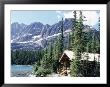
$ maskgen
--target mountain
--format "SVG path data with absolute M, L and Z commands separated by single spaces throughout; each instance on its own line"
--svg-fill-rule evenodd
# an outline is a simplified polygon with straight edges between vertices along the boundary
M 100 30 L 99 25 L 100 27 L 99 23 L 98 23 L 93 26 L 98 32 Z
M 20 24 L 17 22 L 11 24 L 11 46 L 12 50 L 17 49 L 32 50 L 41 49 L 47 46 L 47 42 L 51 40 L 55 40 L 60 34 L 61 30 L 60 32 L 61 23 L 62 23 L 60 20 L 59 22 L 52 25 L 48 25 L 48 24 L 45 25 L 39 22 L 35 22 L 30 24 L 31 25 Z M 65 19 L 63 22 L 64 36 L 66 39 L 68 35 L 71 31 L 73 23 L 74 25 L 74 20 L 71 18 L 67 18 L 69 19 Z M 94 30 L 94 29 L 87 25 L 85 25 L 84 28 L 83 32 L 84 30 L 84 32 L 88 32 L 92 30 Z

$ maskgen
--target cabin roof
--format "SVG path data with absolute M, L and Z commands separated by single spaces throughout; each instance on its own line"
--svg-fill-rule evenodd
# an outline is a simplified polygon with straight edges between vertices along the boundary
M 73 59 L 74 52 L 67 50 L 65 50 L 64 53 L 65 54 L 71 59 L 69 60 Z
M 67 55 L 70 61 L 71 60 L 75 58 L 73 58 L 74 56 L 74 52 L 67 50 L 65 50 L 62 55 L 59 61 L 61 61 L 65 54 L 66 55 Z
M 86 60 L 88 58 L 86 56 L 89 56 L 89 59 L 87 60 L 91 61 L 94 61 L 94 57 L 96 61 L 101 61 L 99 60 L 100 58 L 100 54 L 94 53 L 96 54 L 90 53 L 85 52 L 81 54 L 82 59 L 80 60 Z M 75 55 L 73 51 L 65 50 L 62 55 L 59 61 L 61 61 L 65 54 L 68 58 L 69 58 L 69 60 L 75 59 L 75 56 L 73 55 Z

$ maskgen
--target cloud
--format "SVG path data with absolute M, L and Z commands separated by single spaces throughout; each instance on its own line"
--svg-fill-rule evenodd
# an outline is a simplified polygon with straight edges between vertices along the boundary
M 85 20 L 88 20 L 84 22 L 84 24 L 91 25 L 92 26 L 98 23 L 99 13 L 96 12 L 98 11 L 83 11 L 83 15 L 86 17 Z
M 66 18 L 73 18 L 74 17 L 72 11 L 70 12 L 65 13 L 65 11 L 63 14 L 65 19 Z
M 63 17 L 64 19 L 67 18 L 73 18 L 73 16 L 72 11 L 56 11 L 57 15 L 58 13 L 57 17 L 58 19 Z
M 84 24 L 92 26 L 96 25 L 98 22 L 98 20 L 100 12 L 98 11 L 82 11 L 83 16 L 87 17 L 83 19 L 87 21 L 84 21 Z M 63 17 L 64 19 L 67 18 L 74 18 L 73 13 L 73 11 L 55 11 L 59 14 L 57 16 L 58 20 Z M 77 20 L 79 17 L 79 11 L 77 11 Z
M 61 16 L 59 15 L 57 15 L 58 22 L 59 21 L 61 20 Z
M 57 18 L 60 19 L 62 17 L 59 15 L 57 15 Z
M 63 12 L 61 11 L 56 11 L 56 13 L 61 14 Z
M 56 11 L 57 15 L 58 22 L 59 21 L 60 21 L 63 16 L 63 15 L 62 11 Z

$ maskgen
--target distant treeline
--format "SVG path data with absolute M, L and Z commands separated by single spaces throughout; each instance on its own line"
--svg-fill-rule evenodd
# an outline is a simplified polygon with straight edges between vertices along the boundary
M 21 50 L 17 50 L 15 51 L 11 51 L 11 64 L 22 65 L 31 65 L 35 63 L 33 62 L 35 62 L 41 58 L 42 58 L 42 53 L 44 52 L 38 51 L 27 51 Z

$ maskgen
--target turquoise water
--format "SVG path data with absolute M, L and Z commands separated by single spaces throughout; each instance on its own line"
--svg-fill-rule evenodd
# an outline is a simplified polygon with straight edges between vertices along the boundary
M 11 65 L 11 70 L 14 71 L 32 71 L 32 68 L 34 68 L 30 65 Z
M 14 77 L 29 77 L 30 73 L 31 75 L 32 73 L 33 66 L 29 65 L 11 65 L 11 76 Z

